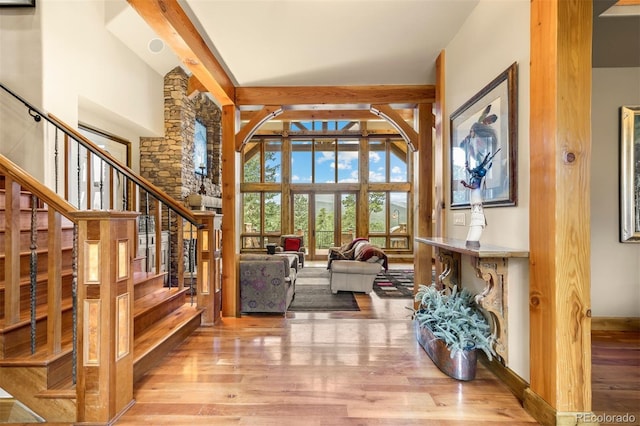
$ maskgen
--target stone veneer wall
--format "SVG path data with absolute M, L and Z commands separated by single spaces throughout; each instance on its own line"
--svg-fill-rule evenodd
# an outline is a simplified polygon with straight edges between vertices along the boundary
M 189 76 L 178 66 L 164 77 L 164 98 L 165 136 L 161 138 L 149 138 L 145 137 L 140 139 L 140 174 L 176 200 L 183 202 L 189 194 L 197 194 L 203 182 L 208 196 L 221 197 L 221 110 L 206 94 L 198 94 L 191 99 L 188 95 L 188 84 Z M 195 173 L 194 154 L 194 131 L 196 118 L 207 127 L 207 175 L 203 181 L 201 175 Z M 171 245 L 177 242 L 175 215 L 172 215 L 171 232 Z M 177 260 L 173 249 L 170 261 L 172 271 L 177 271 Z M 171 280 L 173 285 L 177 284 L 174 272 Z M 144 196 L 141 197 L 141 206 L 145 201 Z M 163 222 L 167 215 L 163 212 Z
M 220 188 L 221 160 L 221 112 L 217 105 L 205 94 L 199 94 L 192 99 L 188 97 L 187 89 L 189 77 L 182 68 L 177 67 L 165 76 L 164 98 L 165 138 L 140 138 L 140 174 L 181 202 L 190 194 L 197 194 L 202 183 L 200 175 L 196 175 L 196 169 L 193 160 L 195 119 L 201 121 L 207 128 L 207 163 L 208 175 L 203 179 L 207 195 L 219 197 L 221 192 Z

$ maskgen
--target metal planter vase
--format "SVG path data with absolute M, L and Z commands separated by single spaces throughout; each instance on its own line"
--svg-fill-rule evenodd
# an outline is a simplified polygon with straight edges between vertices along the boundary
M 477 351 L 474 349 L 469 351 L 459 352 L 452 358 L 449 350 L 444 342 L 434 336 L 430 329 L 419 325 L 417 321 L 414 322 L 417 340 L 438 368 L 447 375 L 458 380 L 465 381 L 473 380 L 475 378 L 477 361 Z

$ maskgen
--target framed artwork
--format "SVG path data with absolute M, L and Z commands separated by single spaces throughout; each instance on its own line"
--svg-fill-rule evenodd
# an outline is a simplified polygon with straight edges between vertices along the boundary
M 201 121 L 197 120 L 195 121 L 194 136 L 194 161 L 195 173 L 205 176 L 207 175 L 207 128 Z
M 620 242 L 640 242 L 640 106 L 621 106 L 620 111 L 620 232 Z
M 483 206 L 514 206 L 517 202 L 517 63 L 514 63 L 453 113 L 450 117 L 451 150 L 450 155 L 451 187 L 451 209 L 470 207 L 469 198 L 470 192 L 461 182 L 469 182 L 469 170 L 478 166 L 487 158 L 490 165 L 483 182 Z
M 0 0 L 0 7 L 35 7 L 36 0 Z

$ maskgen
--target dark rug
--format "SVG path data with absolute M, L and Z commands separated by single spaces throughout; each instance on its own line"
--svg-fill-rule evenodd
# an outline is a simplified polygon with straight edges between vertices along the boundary
M 413 299 L 414 274 L 414 270 L 388 269 L 390 270 L 380 272 L 376 277 L 374 281 L 373 290 L 379 297 L 386 298 L 402 298 Z
M 340 291 L 336 294 L 332 293 L 328 285 L 296 285 L 296 291 L 295 296 L 288 310 L 295 312 L 313 312 L 336 311 L 360 311 L 357 302 L 352 292 L 344 292 Z

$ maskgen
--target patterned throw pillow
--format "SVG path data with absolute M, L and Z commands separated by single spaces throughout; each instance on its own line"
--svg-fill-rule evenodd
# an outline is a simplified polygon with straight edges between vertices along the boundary
M 284 251 L 293 251 L 297 252 L 300 248 L 301 242 L 301 240 L 296 238 L 285 238 L 284 243 Z

